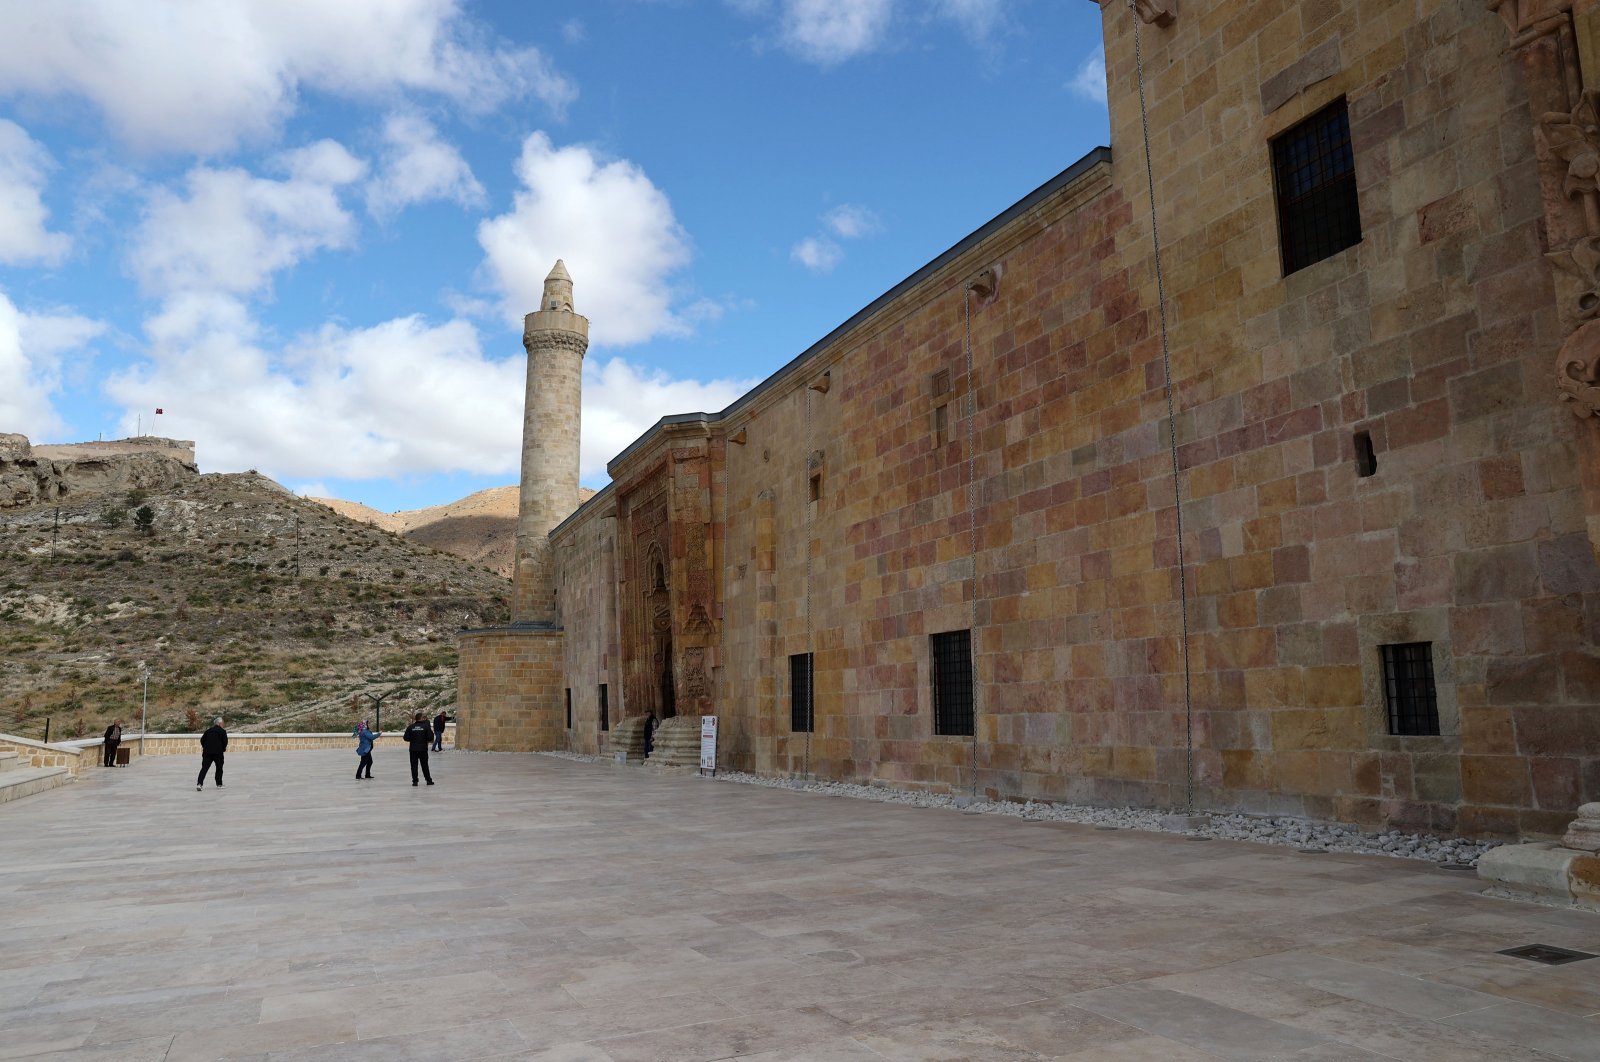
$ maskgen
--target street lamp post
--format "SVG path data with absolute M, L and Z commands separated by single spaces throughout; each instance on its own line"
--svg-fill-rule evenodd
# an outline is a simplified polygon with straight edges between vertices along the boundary
M 143 686 L 143 695 L 141 712 L 140 744 L 139 749 L 140 757 L 144 755 L 145 747 L 144 743 L 146 728 L 148 701 L 148 683 L 150 675 L 150 671 L 145 661 L 139 664 Z

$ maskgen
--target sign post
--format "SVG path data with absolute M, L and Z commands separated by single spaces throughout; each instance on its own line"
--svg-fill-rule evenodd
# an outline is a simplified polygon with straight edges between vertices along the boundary
M 714 776 L 716 769 L 717 717 L 712 715 L 701 716 L 700 770 L 703 774 L 709 771 Z

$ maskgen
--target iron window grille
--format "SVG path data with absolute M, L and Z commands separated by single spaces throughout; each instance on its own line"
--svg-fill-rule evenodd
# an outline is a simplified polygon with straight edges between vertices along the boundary
M 604 732 L 609 730 L 608 684 L 599 684 L 598 689 L 599 723 L 599 730 Z
M 1361 227 L 1347 104 L 1342 98 L 1274 139 L 1271 144 L 1284 276 L 1290 274 L 1361 242 Z
M 572 690 L 568 687 L 565 691 L 565 722 L 566 728 L 570 730 L 573 725 L 573 717 Z
M 1389 732 L 1395 735 L 1439 735 L 1440 729 L 1430 642 L 1384 645 L 1380 647 L 1388 712 Z
M 939 735 L 961 735 L 970 736 L 974 734 L 974 713 L 973 678 L 970 629 L 931 635 L 934 723 L 934 734 Z
M 809 653 L 790 655 L 791 727 L 791 731 L 797 733 L 811 733 L 814 727 L 813 672 L 813 655 Z

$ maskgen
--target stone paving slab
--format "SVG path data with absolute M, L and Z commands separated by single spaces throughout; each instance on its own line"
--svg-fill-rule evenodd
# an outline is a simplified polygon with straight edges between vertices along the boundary
M 870 1059 L 1132 1062 L 1600 1061 L 1600 959 L 1550 968 L 1495 953 L 1528 942 L 1600 952 L 1600 916 L 1483 898 L 1475 879 L 1410 862 L 1051 824 L 850 800 L 535 756 L 451 752 L 433 756 L 436 787 L 410 787 L 402 755 L 380 753 L 373 782 L 354 781 L 355 755 L 328 751 L 255 753 L 229 759 L 226 789 L 195 792 L 189 758 L 144 759 L 127 771 L 93 772 L 74 787 L 0 808 L 0 1059 L 540 1059 L 546 1062 L 863 1062 Z

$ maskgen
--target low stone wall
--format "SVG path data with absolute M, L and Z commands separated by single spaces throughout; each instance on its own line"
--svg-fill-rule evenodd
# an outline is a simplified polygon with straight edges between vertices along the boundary
M 0 734 L 0 751 L 13 751 L 31 767 L 66 767 L 76 778 L 84 770 L 99 768 L 103 761 L 103 738 L 97 738 L 47 744 L 16 736 Z M 354 737 L 348 732 L 322 733 L 265 733 L 229 732 L 228 753 L 336 748 L 354 748 Z M 199 734 L 151 734 L 144 737 L 142 754 L 150 756 L 200 755 Z M 125 732 L 120 746 L 130 752 L 130 762 L 142 755 L 139 735 Z M 385 731 L 375 744 L 381 747 L 402 747 L 401 729 Z M 455 747 L 455 723 L 448 723 L 443 741 L 446 747 Z
M 80 766 L 92 759 L 97 765 L 99 760 L 82 754 L 81 742 L 54 744 L 49 744 L 24 738 L 0 734 L 0 751 L 17 753 L 20 761 L 31 767 L 67 767 L 74 777 L 78 775 Z M 97 754 L 102 741 L 96 738 L 92 743 Z
M 268 733 L 264 734 L 229 731 L 228 754 L 257 751 L 276 751 L 330 748 L 354 749 L 354 738 L 350 732 L 320 733 Z M 144 756 L 200 755 L 199 734 L 165 734 L 146 736 Z M 375 744 L 380 747 L 403 747 L 402 729 L 385 730 Z M 444 740 L 445 746 L 454 747 L 454 723 L 447 725 Z M 139 756 L 139 742 L 136 736 L 131 741 L 125 737 L 123 744 L 133 748 L 133 756 Z

